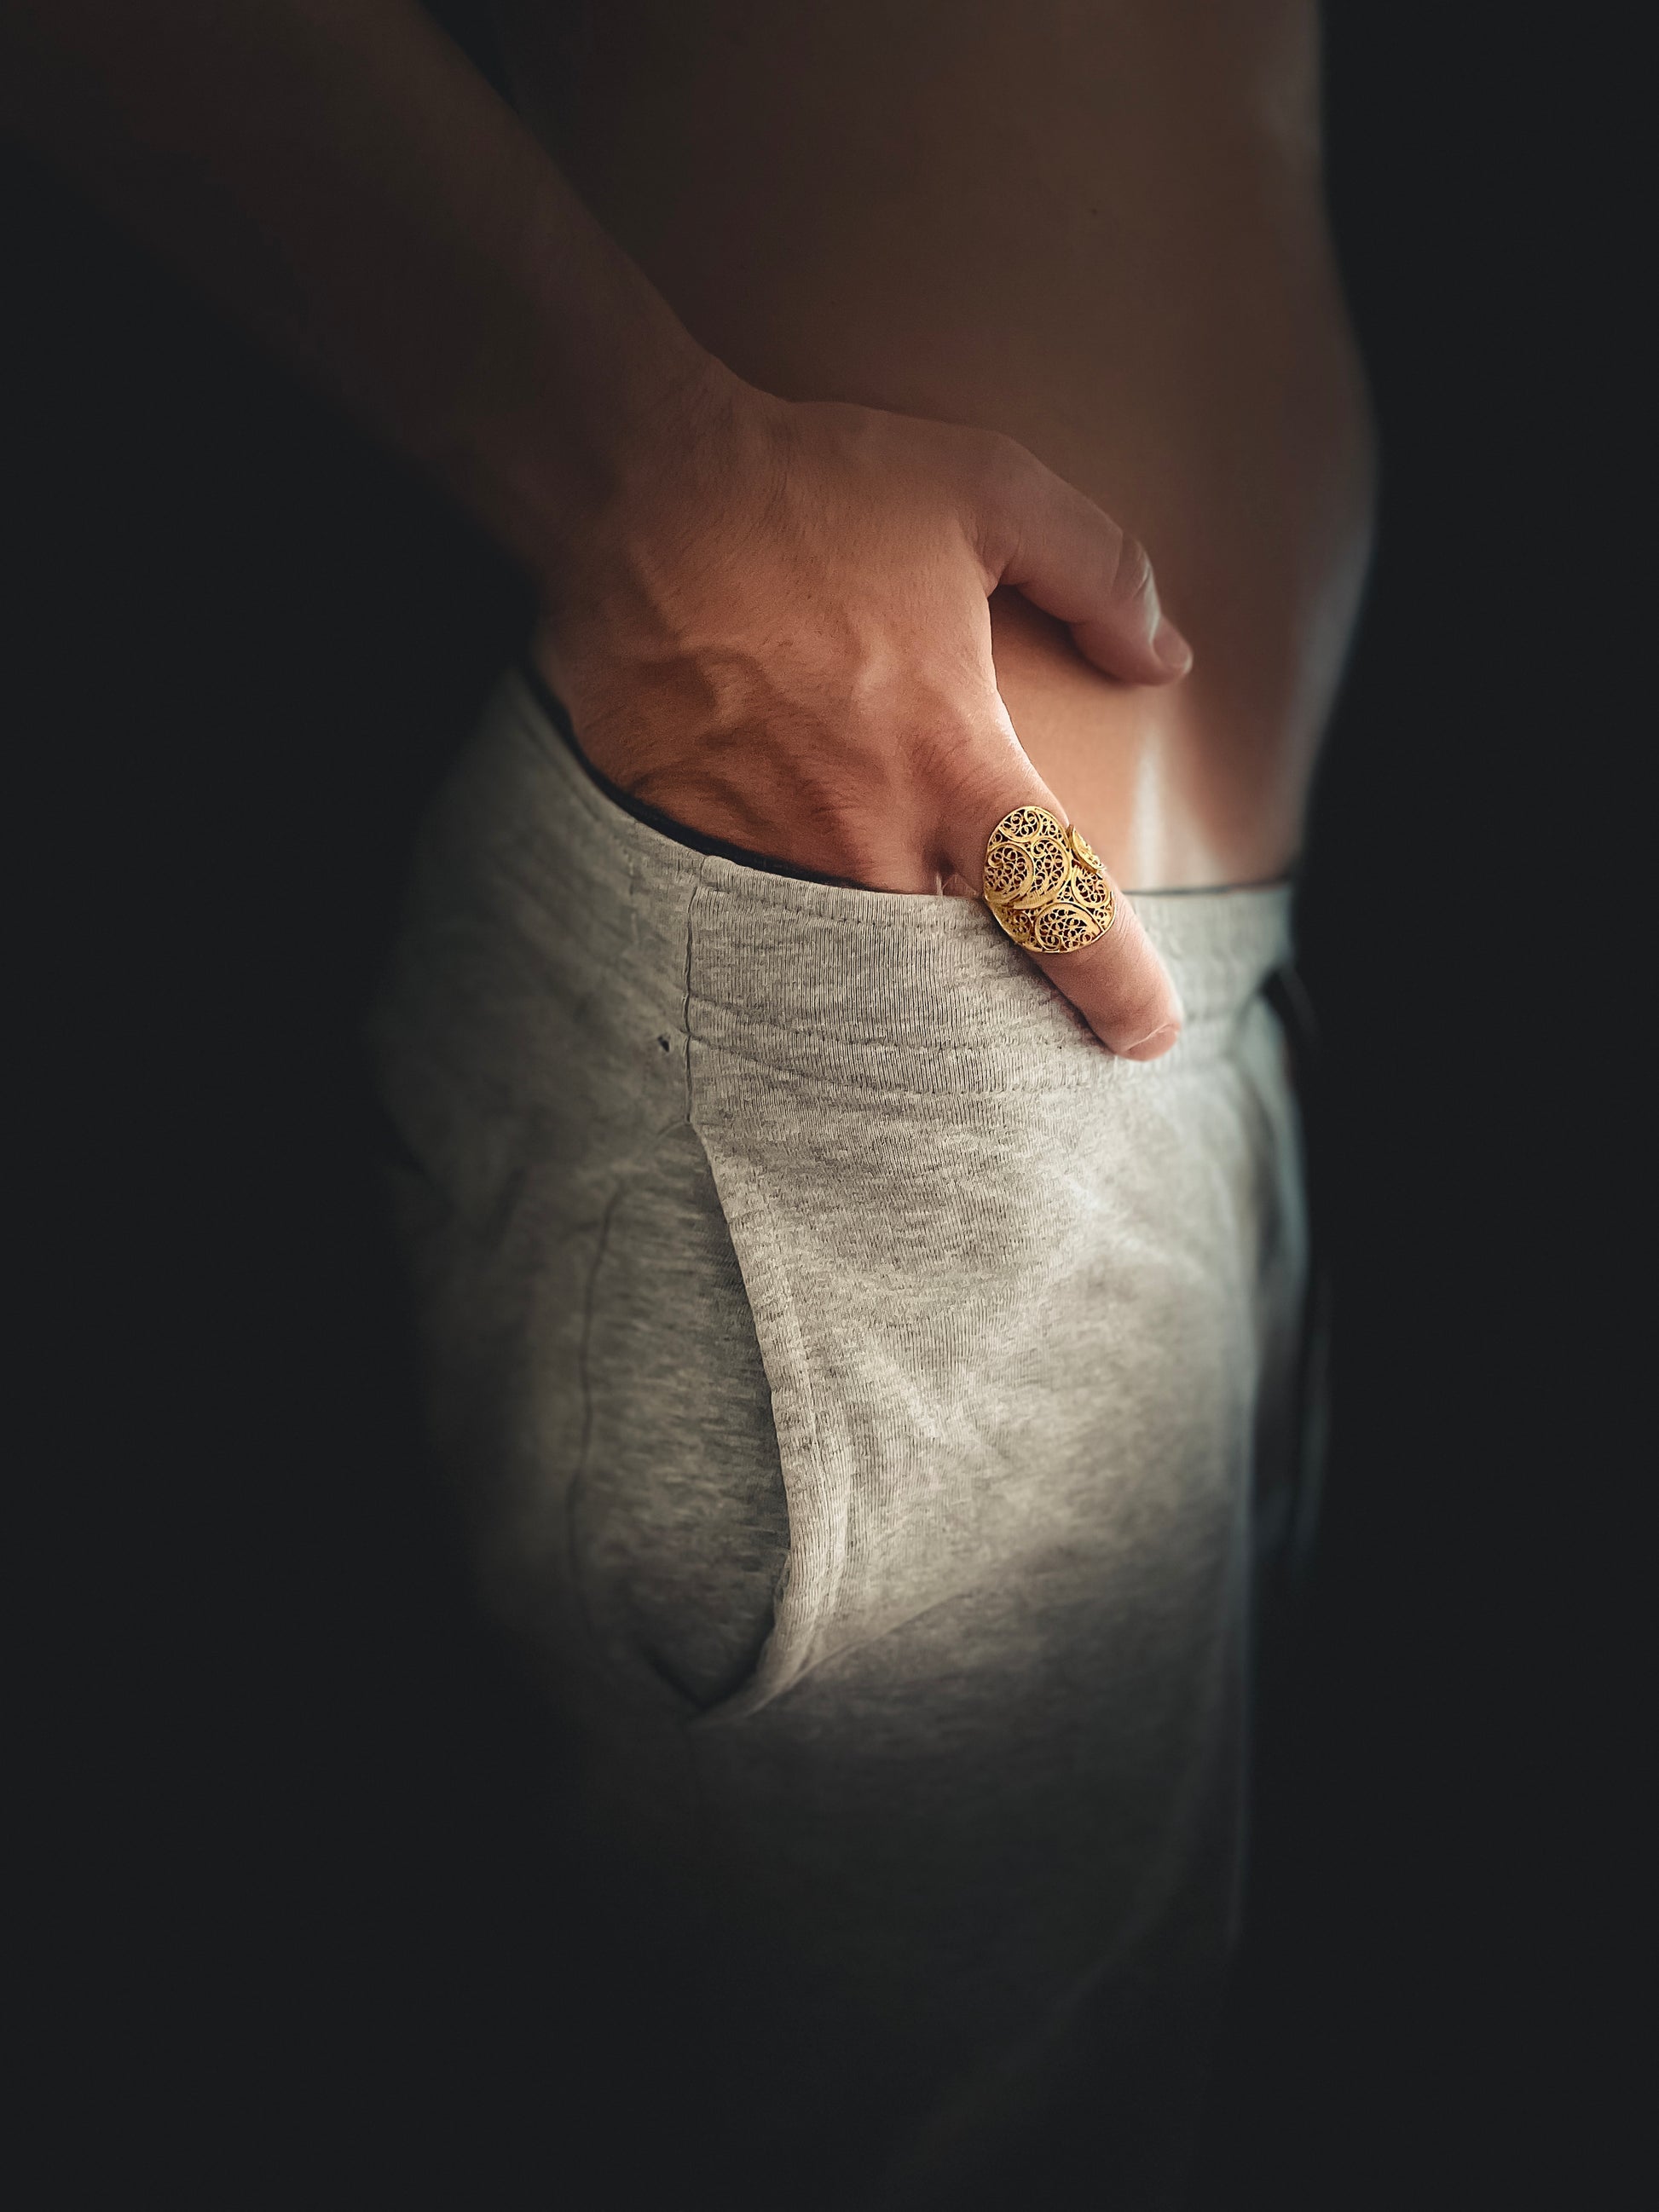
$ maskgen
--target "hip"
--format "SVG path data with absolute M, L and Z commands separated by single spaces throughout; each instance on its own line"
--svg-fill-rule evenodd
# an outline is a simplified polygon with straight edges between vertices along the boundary
M 707 1421 L 685 1413 L 715 1391 L 714 1436 L 735 1436 L 776 1492 L 752 1542 L 771 1564 L 730 1596 L 738 1616 L 721 1663 L 679 1668 L 684 1717 L 750 1715 L 825 1671 L 857 1674 L 856 1653 L 963 1606 L 1019 1560 L 1055 1603 L 1053 1621 L 1023 1617 L 1033 1653 L 1076 1637 L 1072 1600 L 1185 1576 L 1200 1553 L 1223 1583 L 1188 1591 L 1195 1632 L 1236 1565 L 1257 1480 L 1256 1433 L 1298 1323 L 1304 1242 L 1297 1121 L 1278 1026 L 1261 989 L 1288 953 L 1289 887 L 1140 897 L 1136 905 L 1174 974 L 1188 1013 L 1182 1042 L 1158 1063 L 1113 1059 L 976 902 L 799 881 L 690 849 L 626 814 L 593 785 L 528 687 L 510 679 L 429 823 L 397 957 L 374 1022 L 382 1091 L 424 1176 L 416 1243 L 432 1307 L 435 1379 L 459 1431 L 479 1407 L 517 1425 L 518 1445 L 474 1449 L 483 1512 L 523 1573 L 554 1573 L 591 1627 L 594 1547 L 582 1548 L 582 1515 L 635 1443 L 647 1467 Z M 647 1703 L 678 1669 L 626 1644 L 599 1637 Z

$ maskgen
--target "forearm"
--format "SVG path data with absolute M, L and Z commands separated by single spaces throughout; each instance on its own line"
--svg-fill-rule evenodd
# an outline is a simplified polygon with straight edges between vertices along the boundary
M 715 369 L 635 266 L 596 224 L 526 129 L 410 0 L 7 0 L 0 14 L 4 122 L 382 435 L 437 477 L 532 568 L 558 563 L 559 544 L 651 448 L 653 428 Z

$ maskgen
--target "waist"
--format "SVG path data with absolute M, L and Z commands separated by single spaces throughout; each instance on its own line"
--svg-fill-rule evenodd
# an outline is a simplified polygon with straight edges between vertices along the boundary
M 975 899 L 875 891 L 774 872 L 685 844 L 636 817 L 592 778 L 560 706 L 522 671 L 504 680 L 462 775 L 475 788 L 471 810 L 514 842 L 513 875 L 526 889 L 521 921 L 554 958 L 589 976 L 614 969 L 619 949 L 696 1047 L 786 1076 L 920 1097 L 1156 1087 L 1231 1056 L 1246 1011 L 1291 955 L 1291 886 L 1287 883 L 1135 894 L 1136 911 L 1176 980 L 1188 1017 L 1181 1043 L 1162 1060 L 1140 1064 L 1110 1056 Z
M 1188 886 L 1278 875 L 1299 848 L 1303 802 L 1358 601 L 1370 531 L 1370 413 L 1328 245 L 1317 157 L 1306 9 L 1220 9 L 1193 24 L 1136 7 L 970 13 L 920 7 L 895 24 L 851 1 L 835 27 L 742 19 L 738 38 L 720 0 L 696 0 L 674 36 L 643 0 L 623 9 L 630 35 L 593 23 L 586 46 L 553 45 L 538 0 L 520 0 L 515 24 L 520 100 L 605 226 L 632 252 L 699 342 L 749 382 L 786 398 L 843 400 L 994 429 L 1017 438 L 1148 546 L 1164 603 L 1195 647 L 1194 675 L 1166 694 L 1114 686 L 1081 659 L 1064 630 L 1014 599 L 993 605 L 997 670 L 1015 726 L 1039 770 L 1126 881 Z M 1291 25 L 1279 52 L 1268 18 Z
M 1198 249 L 1176 226 L 1109 267 L 1077 233 L 1018 235 L 1006 219 L 965 281 L 939 244 L 930 283 L 921 247 L 902 299 L 872 258 L 860 275 L 772 271 L 744 306 L 724 306 L 692 327 L 739 374 L 786 398 L 841 399 L 1004 432 L 1093 500 L 1149 550 L 1162 603 L 1194 647 L 1192 675 L 1168 690 L 1114 683 L 1085 659 L 1061 625 L 1009 592 L 992 603 L 994 658 L 1013 724 L 1039 772 L 1127 883 L 1189 886 L 1279 876 L 1299 854 L 1305 799 L 1357 612 L 1371 539 L 1371 429 L 1364 380 L 1335 281 L 1304 241 L 1221 235 Z M 697 312 L 700 280 L 679 265 L 664 267 L 668 296 Z M 916 240 L 945 229 L 932 204 L 910 212 Z M 1236 248 L 1226 278 L 1210 265 Z

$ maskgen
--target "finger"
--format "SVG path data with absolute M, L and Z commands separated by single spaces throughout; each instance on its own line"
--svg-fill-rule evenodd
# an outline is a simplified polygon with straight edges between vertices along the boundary
M 1172 981 L 1127 899 L 1107 871 L 1114 901 L 1113 920 L 1103 936 L 1079 950 L 1054 955 L 1028 951 L 1027 955 L 1071 1002 L 1108 1048 L 1122 1057 L 1145 1061 L 1161 1056 L 1176 1042 L 1184 1013 Z M 1035 776 L 1025 787 L 1007 792 L 992 811 L 983 806 L 953 826 L 959 833 L 945 845 L 952 870 L 969 884 L 982 888 L 987 842 L 997 823 L 1016 807 L 1036 805 L 1066 823 L 1066 811 Z
M 1113 881 L 1114 919 L 1104 936 L 1079 951 L 1061 955 L 1028 955 L 1077 1008 L 1102 1042 L 1121 1057 L 1146 1061 L 1162 1056 L 1177 1042 L 1184 1016 L 1177 993 L 1127 896 Z
M 994 589 L 999 583 L 1018 589 L 1036 605 L 1069 625 L 1081 651 L 1107 673 L 1137 683 L 1165 684 L 1186 674 L 1192 664 L 1192 648 L 1162 611 L 1151 561 L 1144 548 L 1098 506 L 1010 440 L 1000 442 L 976 518 L 978 545 Z

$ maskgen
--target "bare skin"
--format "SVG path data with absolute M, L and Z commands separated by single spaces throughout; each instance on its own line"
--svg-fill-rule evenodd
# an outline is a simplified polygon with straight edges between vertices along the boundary
M 1328 266 L 1309 132 L 1311 50 L 1302 10 L 1221 7 L 1137 33 L 1133 15 L 1062 33 L 1068 14 L 911 8 L 897 28 L 869 11 L 608 5 L 568 52 L 526 0 L 512 40 L 531 105 L 582 192 L 406 0 L 247 0 L 232 11 L 143 0 L 10 0 L 3 11 L 12 123 L 478 513 L 527 567 L 542 599 L 537 649 L 599 767 L 687 823 L 831 875 L 898 893 L 975 889 L 986 832 L 1009 807 L 1034 801 L 1079 821 L 1123 877 L 1169 884 L 1276 874 L 1295 850 L 1308 765 L 1352 605 L 1365 529 L 1364 409 Z M 1181 1010 L 1127 901 L 1098 945 L 1041 964 L 1111 1049 L 1150 1059 L 1175 1042 Z M 574 104 L 563 123 L 532 98 L 535 84 L 564 83 Z M 1160 609 L 1161 590 L 1198 636 L 1200 672 Z M 1140 539 L 1162 533 L 1174 568 L 1156 583 Z
M 717 0 L 502 0 L 499 12 L 518 98 L 586 200 L 706 347 L 753 385 L 792 398 L 840 398 L 1009 434 L 1150 549 L 1163 602 L 1195 648 L 1193 674 L 1169 690 L 1115 682 L 1023 596 L 1000 591 L 992 608 L 996 680 L 1026 755 L 1127 881 L 1147 886 L 1260 880 L 1281 874 L 1298 852 L 1307 782 L 1354 611 L 1369 537 L 1371 447 L 1365 397 L 1331 258 L 1320 179 L 1316 22 L 1310 0 L 1039 0 L 1015 8 L 1004 0 L 842 0 L 832 9 Z

